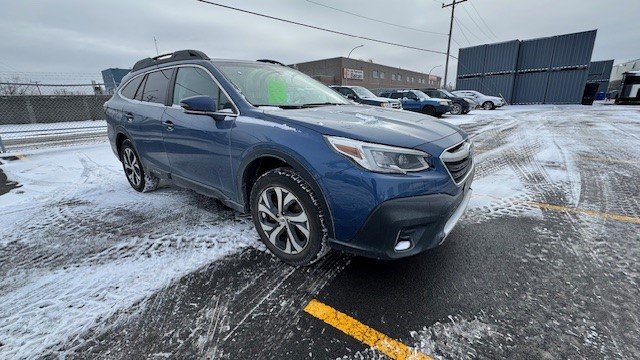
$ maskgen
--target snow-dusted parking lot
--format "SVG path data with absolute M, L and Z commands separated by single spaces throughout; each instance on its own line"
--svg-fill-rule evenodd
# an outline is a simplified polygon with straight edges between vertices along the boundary
M 143 195 L 131 189 L 107 142 L 25 151 L 14 158 L 0 159 L 0 170 L 20 187 L 0 185 L 0 222 L 0 358 L 68 357 L 91 358 L 321 358 L 378 359 L 383 355 L 302 311 L 310 299 L 318 299 L 389 336 L 436 358 L 640 358 L 640 132 L 640 108 L 597 104 L 593 106 L 516 106 L 444 118 L 466 130 L 475 141 L 477 170 L 472 201 L 460 224 L 441 247 L 409 259 L 383 262 L 333 253 L 310 268 L 296 269 L 283 264 L 262 249 L 250 218 L 193 192 L 167 187 Z

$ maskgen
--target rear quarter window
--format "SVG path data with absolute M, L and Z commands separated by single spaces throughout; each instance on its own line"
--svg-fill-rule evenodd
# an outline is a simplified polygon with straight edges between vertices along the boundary
M 172 72 L 172 70 L 162 70 L 160 71 L 156 71 L 148 74 L 147 79 L 144 86 L 144 90 L 142 94 L 142 101 L 164 104 L 166 100 L 167 92 Z
M 134 99 L 137 90 L 144 77 L 145 76 L 140 76 L 136 78 L 135 78 L 124 86 L 120 92 L 123 97 L 130 99 Z

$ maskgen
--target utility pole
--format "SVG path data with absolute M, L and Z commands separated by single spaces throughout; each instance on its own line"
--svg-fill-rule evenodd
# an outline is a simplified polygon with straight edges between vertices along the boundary
M 155 46 L 157 56 L 158 55 L 159 55 L 158 47 L 157 42 L 157 40 L 155 36 L 153 38 Z
M 447 86 L 448 69 L 449 65 L 450 50 L 452 34 L 452 29 L 454 20 L 454 16 L 455 6 L 460 3 L 468 1 L 466 0 L 454 0 L 449 4 L 442 4 L 442 8 L 451 7 L 451 16 L 449 32 L 448 37 L 448 41 L 446 59 L 444 78 L 444 88 L 448 87 Z

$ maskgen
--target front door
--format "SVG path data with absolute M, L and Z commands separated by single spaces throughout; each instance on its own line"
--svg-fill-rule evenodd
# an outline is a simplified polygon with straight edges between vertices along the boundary
M 165 149 L 168 156 L 172 175 L 176 179 L 189 181 L 197 185 L 216 189 L 226 195 L 230 195 L 233 184 L 230 162 L 230 132 L 235 123 L 235 117 L 231 116 L 216 120 L 207 115 L 186 114 L 179 105 L 180 101 L 185 98 L 198 95 L 208 95 L 218 102 L 218 110 L 227 109 L 235 110 L 225 94 L 221 90 L 208 71 L 199 67 L 179 67 L 176 74 L 173 94 L 172 106 L 166 109 L 162 121 L 164 128 L 163 132 Z

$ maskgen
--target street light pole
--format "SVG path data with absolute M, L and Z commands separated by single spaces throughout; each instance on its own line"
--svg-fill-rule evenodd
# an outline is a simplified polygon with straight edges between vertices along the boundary
M 432 68 L 430 70 L 428 74 L 429 80 L 430 82 L 430 76 L 433 70 L 437 68 L 443 66 L 441 65 L 437 65 Z
M 350 58 L 350 56 L 355 49 L 365 46 L 363 45 L 359 45 L 357 46 L 352 49 L 351 50 L 348 55 L 347 58 Z

